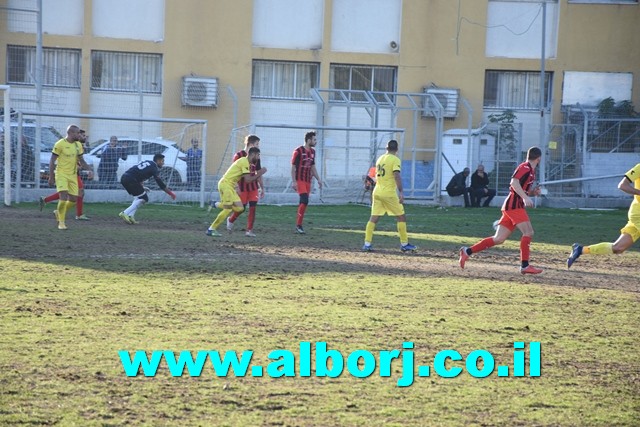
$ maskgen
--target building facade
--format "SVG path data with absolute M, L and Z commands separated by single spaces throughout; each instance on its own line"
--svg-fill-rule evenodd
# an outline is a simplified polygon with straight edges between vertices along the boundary
M 171 0 L 0 0 L 1 23 L 0 66 L 4 70 L 3 83 L 12 86 L 13 108 L 71 113 L 198 119 L 208 120 L 207 147 L 210 153 L 225 151 L 233 128 L 253 123 L 273 122 L 304 125 L 317 123 L 317 103 L 310 94 L 311 89 L 346 91 L 350 103 L 363 101 L 355 91 L 398 93 L 423 93 L 427 87 L 439 93 L 444 107 L 454 108 L 444 122 L 444 130 L 482 126 L 490 116 L 513 110 L 522 124 L 524 147 L 546 143 L 540 129 L 563 121 L 562 107 L 579 103 L 591 107 L 608 97 L 640 104 L 638 76 L 640 69 L 640 6 L 637 0 L 459 0 L 241 0 L 237 1 Z M 37 8 L 42 5 L 43 84 L 38 106 L 36 79 Z M 128 122 L 113 130 L 113 124 L 86 123 L 92 136 L 131 133 Z M 390 127 L 422 129 L 433 125 L 428 118 L 413 124 L 410 117 L 396 116 Z M 433 146 L 433 138 L 418 136 L 418 145 Z M 214 155 L 209 157 L 208 171 L 219 166 Z M 339 93 L 329 93 L 329 101 L 341 102 Z M 541 86 L 542 67 L 545 78 Z

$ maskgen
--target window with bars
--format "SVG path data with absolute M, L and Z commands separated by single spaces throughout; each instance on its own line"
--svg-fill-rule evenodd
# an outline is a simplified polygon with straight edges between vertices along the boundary
M 319 64 L 315 63 L 274 61 L 254 60 L 252 74 L 252 98 L 277 99 L 293 99 L 306 100 L 311 99 L 310 88 L 317 88 L 319 83 Z
M 523 110 L 531 109 L 532 110 L 540 108 L 540 72 L 532 71 L 528 72 L 522 71 L 503 71 L 487 70 L 485 73 L 484 108 L 514 109 Z M 552 72 L 545 72 L 544 95 L 544 105 L 547 106 L 551 97 L 551 89 Z
M 49 48 L 43 47 L 43 81 L 43 86 L 80 88 L 81 62 L 81 51 L 77 49 Z M 27 46 L 7 45 L 7 83 L 14 84 L 35 85 L 36 81 L 36 46 Z
M 332 64 L 330 71 L 330 89 L 383 92 L 395 92 L 396 84 L 396 68 L 392 67 L 361 65 Z M 358 102 L 365 102 L 366 100 L 363 94 L 359 93 L 351 93 L 347 94 L 349 101 Z M 338 93 L 331 93 L 331 101 L 339 101 L 343 100 Z M 385 102 L 381 96 L 380 102 Z
M 92 51 L 91 58 L 91 89 L 98 90 L 125 92 L 162 93 L 162 54 L 101 51 Z

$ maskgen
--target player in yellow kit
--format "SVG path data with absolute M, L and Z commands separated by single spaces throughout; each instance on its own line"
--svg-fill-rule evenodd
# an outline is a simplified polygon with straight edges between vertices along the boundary
M 218 190 L 220 195 L 221 201 L 215 203 L 215 207 L 222 209 L 206 232 L 207 236 L 221 236 L 217 230 L 218 226 L 233 212 L 243 212 L 244 208 L 241 199 L 236 190 L 236 187 L 241 178 L 246 182 L 251 182 L 258 179 L 267 172 L 267 168 L 262 168 L 256 171 L 254 175 L 251 175 L 250 164 L 255 164 L 260 158 L 260 150 L 256 147 L 251 147 L 248 152 L 246 157 L 241 157 L 232 164 L 220 180 L 218 184 Z
M 58 229 L 63 230 L 67 229 L 65 223 L 66 213 L 69 208 L 75 205 L 79 190 L 77 172 L 78 163 L 84 169 L 89 171 L 89 179 L 93 178 L 90 168 L 82 157 L 84 152 L 83 145 L 80 141 L 80 130 L 78 126 L 74 125 L 69 125 L 67 129 L 67 133 L 66 137 L 57 141 L 53 148 L 49 166 L 50 170 L 49 181 L 50 186 L 56 185 L 56 189 L 59 194 L 59 200 L 57 208 L 54 212 L 55 217 L 58 222 Z
M 401 249 L 403 252 L 416 250 L 416 246 L 409 243 L 407 232 L 405 212 L 403 205 L 404 200 L 401 176 L 401 161 L 396 155 L 398 148 L 398 142 L 395 140 L 391 140 L 387 143 L 386 154 L 379 157 L 376 163 L 376 185 L 373 191 L 372 196 L 371 216 L 366 226 L 364 247 L 363 245 L 362 251 L 367 252 L 374 250 L 371 243 L 376 225 L 380 217 L 386 214 L 395 216 L 397 221 L 397 228 L 401 244 Z
M 619 190 L 634 196 L 628 212 L 628 222 L 620 231 L 620 235 L 615 242 L 603 242 L 588 246 L 584 246 L 574 243 L 572 247 L 572 252 L 567 261 L 568 268 L 583 254 L 592 254 L 596 255 L 609 254 L 620 254 L 632 246 L 640 237 L 640 162 L 627 172 L 618 185 Z

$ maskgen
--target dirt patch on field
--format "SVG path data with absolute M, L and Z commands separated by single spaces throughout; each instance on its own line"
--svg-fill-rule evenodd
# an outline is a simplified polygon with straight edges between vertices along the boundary
M 241 229 L 218 238 L 204 236 L 203 220 L 177 220 L 168 227 L 165 221 L 150 219 L 134 226 L 126 226 L 117 216 L 97 217 L 88 223 L 68 219 L 69 231 L 58 231 L 50 211 L 40 212 L 35 209 L 0 208 L 2 245 L 0 249 L 0 256 L 13 258 L 77 264 L 96 269 L 117 270 L 122 261 L 140 259 L 149 270 L 183 268 L 187 271 L 194 269 L 206 272 L 229 271 L 239 273 L 256 273 L 293 275 L 306 272 L 364 274 L 372 271 L 405 277 L 409 280 L 436 280 L 441 277 L 549 285 L 622 290 L 632 292 L 640 292 L 637 273 L 637 253 L 603 257 L 584 256 L 569 270 L 565 267 L 567 253 L 541 252 L 532 247 L 532 263 L 544 269 L 544 273 L 535 276 L 519 274 L 518 250 L 494 248 L 473 256 L 462 271 L 458 265 L 457 247 L 432 249 L 428 241 L 416 241 L 420 248 L 414 253 L 400 253 L 396 237 L 376 237 L 376 252 L 360 253 L 361 234 L 345 233 L 345 229 L 320 229 L 309 227 L 307 235 L 297 235 L 291 230 L 262 227 L 257 238 L 247 238 Z

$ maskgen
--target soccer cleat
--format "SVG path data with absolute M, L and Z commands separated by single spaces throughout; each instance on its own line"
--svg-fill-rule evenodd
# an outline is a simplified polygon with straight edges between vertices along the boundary
M 207 236 L 216 237 L 221 236 L 221 235 L 217 230 L 207 229 L 206 234 Z
M 405 245 L 401 245 L 401 251 L 404 252 L 415 251 L 417 248 L 418 247 L 409 243 L 408 243 Z
M 468 247 L 462 247 L 459 252 L 459 262 L 461 269 L 464 269 L 465 264 L 469 257 L 468 253 L 467 252 Z
M 363 251 L 361 252 L 372 252 L 373 250 L 373 246 L 371 245 L 364 244 L 361 250 Z
M 532 265 L 528 265 L 527 267 L 521 268 L 520 269 L 521 274 L 525 275 L 526 274 L 539 274 L 543 272 L 543 270 L 538 268 L 533 267 Z
M 40 197 L 39 200 L 39 210 L 42 212 L 46 204 L 44 197 Z
M 301 225 L 297 225 L 296 228 L 296 232 L 299 234 L 306 234 L 302 226 Z
M 67 230 L 67 228 L 65 222 L 59 222 L 58 225 L 58 229 L 61 230 Z
M 232 232 L 233 230 L 234 223 L 230 221 L 230 218 L 227 218 L 226 223 L 226 228 L 228 232 Z
M 570 256 L 567 260 L 567 268 L 570 268 L 575 261 L 581 256 L 583 247 L 577 243 L 572 244 L 572 251 Z
M 59 214 L 57 210 L 54 210 L 53 213 L 55 217 L 56 221 L 60 222 Z
M 129 216 L 129 218 L 131 222 L 131 224 L 138 224 L 139 222 L 135 220 L 134 216 Z
M 119 213 L 119 217 L 123 219 L 127 224 L 133 224 L 132 219 L 132 218 L 124 213 L 124 211 Z
M 256 237 L 256 235 L 252 230 L 248 230 L 245 232 L 245 236 L 250 237 Z
M 89 221 L 90 219 L 90 218 L 83 214 L 79 216 L 76 216 L 75 219 L 78 220 Z

